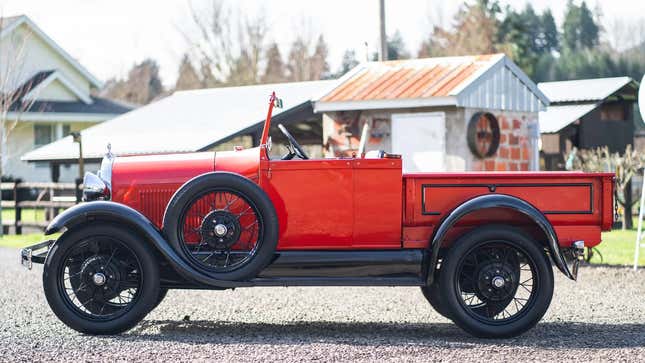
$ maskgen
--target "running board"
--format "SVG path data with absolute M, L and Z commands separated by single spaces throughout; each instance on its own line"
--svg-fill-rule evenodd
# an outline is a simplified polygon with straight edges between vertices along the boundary
M 424 279 L 411 277 L 395 277 L 373 278 L 367 277 L 363 278 L 341 277 L 332 278 L 326 277 L 324 278 L 258 278 L 250 280 L 253 286 L 341 286 L 425 286 Z

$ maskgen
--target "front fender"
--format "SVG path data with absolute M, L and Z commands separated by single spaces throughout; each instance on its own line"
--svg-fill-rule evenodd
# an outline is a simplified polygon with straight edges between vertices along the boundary
M 241 281 L 231 281 L 214 279 L 196 270 L 188 264 L 179 256 L 165 239 L 157 227 L 142 214 L 130 207 L 119 203 L 104 201 L 95 201 L 79 204 L 66 210 L 56 217 L 52 221 L 45 231 L 46 235 L 58 232 L 65 228 L 69 229 L 75 226 L 97 220 L 113 222 L 132 228 L 144 237 L 157 249 L 179 274 L 188 279 L 211 286 L 224 288 L 233 287 L 251 286 L 251 282 Z
M 501 194 L 489 194 L 473 198 L 465 202 L 456 208 L 443 219 L 433 235 L 431 243 L 431 257 L 429 271 L 435 271 L 438 260 L 439 250 L 449 230 L 463 217 L 478 210 L 493 208 L 505 208 L 514 210 L 525 215 L 534 221 L 546 235 L 548 242 L 549 253 L 554 263 L 563 274 L 575 281 L 574 275 L 570 272 L 564 257 L 559 247 L 557 236 L 551 224 L 547 219 L 542 212 L 528 202 L 513 196 Z M 430 273 L 428 276 L 428 284 L 432 283 L 435 274 Z

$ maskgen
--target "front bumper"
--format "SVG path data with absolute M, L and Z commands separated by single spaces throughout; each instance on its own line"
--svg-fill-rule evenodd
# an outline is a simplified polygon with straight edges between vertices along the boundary
M 23 266 L 29 270 L 33 269 L 32 268 L 34 263 L 44 264 L 46 258 L 50 247 L 56 240 L 48 240 L 43 242 L 26 247 L 20 250 L 20 262 Z

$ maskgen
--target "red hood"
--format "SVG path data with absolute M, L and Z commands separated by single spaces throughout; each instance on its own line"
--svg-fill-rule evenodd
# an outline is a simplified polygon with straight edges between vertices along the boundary
M 141 212 L 154 222 L 157 226 L 161 226 L 161 219 L 166 206 L 173 194 L 180 186 L 193 177 L 216 170 L 234 172 L 256 181 L 259 168 L 259 148 L 238 151 L 213 152 L 117 157 L 113 162 L 111 178 L 111 195 L 113 201 L 125 204 Z

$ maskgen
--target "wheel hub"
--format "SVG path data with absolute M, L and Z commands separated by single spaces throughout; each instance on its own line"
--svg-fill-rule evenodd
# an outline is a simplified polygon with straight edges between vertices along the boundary
M 215 235 L 218 237 L 222 237 L 226 235 L 228 231 L 228 228 L 223 224 L 217 224 L 214 228 Z
M 483 266 L 478 273 L 478 286 L 479 292 L 484 298 L 489 300 L 498 301 L 507 299 L 514 294 L 515 289 L 512 288 L 513 284 L 517 283 L 515 275 L 509 265 L 492 261 Z
M 238 219 L 233 214 L 226 210 L 214 210 L 207 214 L 203 219 L 200 228 L 201 240 L 216 250 L 225 250 L 229 248 L 233 245 L 238 242 L 241 232 L 241 227 Z
M 104 285 L 105 284 L 107 279 L 105 275 L 102 273 L 95 273 L 92 278 L 93 281 L 95 285 L 100 286 Z
M 115 263 L 115 259 L 105 255 L 96 255 L 85 260 L 82 265 L 81 270 L 81 279 L 84 285 L 91 287 L 88 289 L 102 292 L 99 294 L 95 294 L 94 297 L 97 300 L 108 301 L 117 296 L 119 292 L 123 290 L 121 286 L 122 276 L 125 276 L 125 272 L 121 271 L 121 268 Z
M 497 288 L 502 288 L 505 284 L 505 279 L 501 276 L 495 276 L 492 280 L 492 285 Z

